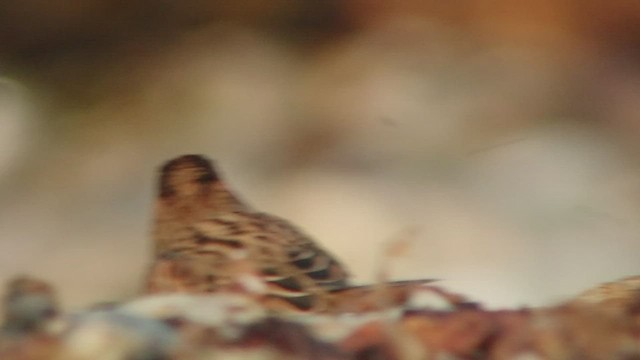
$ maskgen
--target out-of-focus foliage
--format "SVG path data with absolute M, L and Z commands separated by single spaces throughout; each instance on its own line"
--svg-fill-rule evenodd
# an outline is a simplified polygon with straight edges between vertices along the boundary
M 45 274 L 60 286 L 67 304 L 78 305 L 99 299 L 127 297 L 136 291 L 148 258 L 148 235 L 156 165 L 181 153 L 204 153 L 218 161 L 230 183 L 257 206 L 296 222 L 348 263 L 358 280 L 372 279 L 380 265 L 376 262 L 386 243 L 408 228 L 417 228 L 409 254 L 387 265 L 392 278 L 437 277 L 491 304 L 541 303 L 606 279 L 637 273 L 636 253 L 640 250 L 640 174 L 636 160 L 640 133 L 640 4 L 636 1 L 422 1 L 418 0 L 224 1 L 7 0 L 0 2 L 0 77 L 0 224 L 0 280 L 21 272 Z
M 430 300 L 408 306 L 412 301 L 391 302 L 381 282 L 371 294 L 353 293 L 344 300 L 361 311 L 270 313 L 260 293 L 238 289 L 206 294 L 176 293 L 138 297 L 128 302 L 84 310 L 73 314 L 58 312 L 54 306 L 55 294 L 49 285 L 37 279 L 25 277 L 10 282 L 5 304 L 13 304 L 6 311 L 7 319 L 0 330 L 0 357 L 9 359 L 41 360 L 129 359 L 133 358 L 192 359 L 244 358 L 259 359 L 392 359 L 403 360 L 448 358 L 453 359 L 602 359 L 635 358 L 640 354 L 638 339 L 638 276 L 599 286 L 566 303 L 531 309 L 488 311 L 479 304 L 455 301 L 461 296 L 425 284 L 414 288 L 408 298 L 429 294 Z M 45 300 L 52 316 L 42 317 L 42 301 L 34 303 L 34 299 Z M 36 326 L 23 328 L 24 320 Z M 360 306 L 374 302 L 376 307 Z

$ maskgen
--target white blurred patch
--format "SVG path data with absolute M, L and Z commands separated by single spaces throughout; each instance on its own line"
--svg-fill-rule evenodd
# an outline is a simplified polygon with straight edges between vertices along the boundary
M 410 309 L 426 309 L 440 311 L 450 311 L 454 309 L 450 302 L 445 299 L 442 295 L 430 290 L 422 289 L 416 289 L 411 295 L 407 304 L 406 307 Z
M 218 327 L 227 331 L 229 336 L 237 335 L 240 325 L 256 322 L 265 316 L 265 310 L 250 297 L 233 293 L 218 293 L 211 295 L 169 294 L 144 297 L 128 303 L 120 307 L 122 311 L 147 317 L 160 318 L 180 317 L 196 323 L 214 327 Z

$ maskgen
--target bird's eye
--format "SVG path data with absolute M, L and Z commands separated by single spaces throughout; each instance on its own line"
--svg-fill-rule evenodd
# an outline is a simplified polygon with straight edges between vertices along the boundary
M 215 179 L 213 172 L 207 171 L 202 171 L 200 175 L 197 180 L 198 182 L 203 183 L 209 183 L 214 181 Z

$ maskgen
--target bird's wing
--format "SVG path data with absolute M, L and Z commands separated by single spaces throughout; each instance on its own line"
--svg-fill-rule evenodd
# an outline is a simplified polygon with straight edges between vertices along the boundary
M 347 273 L 341 265 L 329 254 L 318 246 L 305 235 L 281 219 L 261 214 L 236 212 L 220 215 L 215 218 L 200 222 L 192 226 L 197 252 L 201 254 L 224 254 L 231 259 L 246 259 L 254 266 L 256 271 L 266 283 L 270 295 L 287 301 L 297 307 L 304 308 L 315 307 L 324 293 L 346 286 Z

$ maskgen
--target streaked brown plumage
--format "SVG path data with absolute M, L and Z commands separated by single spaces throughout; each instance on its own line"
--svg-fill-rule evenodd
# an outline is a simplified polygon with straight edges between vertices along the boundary
M 246 260 L 254 266 L 254 271 L 266 284 L 266 299 L 268 303 L 276 303 L 304 310 L 326 308 L 328 292 L 345 288 L 347 284 L 347 273 L 342 265 L 330 254 L 315 243 L 305 234 L 284 220 L 267 214 L 254 211 L 234 195 L 224 184 L 210 162 L 206 158 L 196 155 L 185 155 L 170 161 L 163 166 L 161 170 L 154 231 L 155 261 L 147 277 L 146 291 L 150 293 L 180 291 L 200 293 L 212 292 L 231 287 L 238 282 L 237 261 Z
M 624 314 L 640 314 L 640 276 L 632 276 L 615 281 L 601 284 L 596 287 L 586 290 L 571 301 L 572 304 L 583 305 L 592 305 L 613 312 L 618 312 Z

